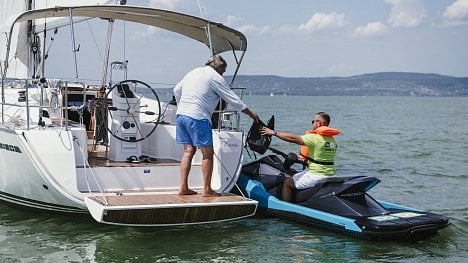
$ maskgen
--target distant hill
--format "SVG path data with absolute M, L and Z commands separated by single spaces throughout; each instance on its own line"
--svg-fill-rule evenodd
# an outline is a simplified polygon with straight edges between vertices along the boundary
M 283 77 L 271 75 L 238 75 L 235 82 L 235 88 L 240 88 L 244 89 L 244 95 L 291 95 L 340 96 L 468 96 L 468 77 L 454 77 L 435 74 L 415 73 L 389 72 L 366 74 L 347 77 Z M 172 87 L 170 88 L 156 88 L 157 94 L 172 95 Z M 233 76 L 226 76 L 226 80 L 230 81 Z M 7 84 L 14 79 L 6 79 L 5 82 Z
M 263 76 L 255 76 L 241 75 L 236 77 L 235 88 L 245 88 L 244 94 L 257 95 L 269 95 L 273 93 L 275 95 L 315 95 L 356 96 L 468 96 L 468 77 L 461 78 L 434 74 L 389 72 L 384 72 L 345 77 L 330 77 L 294 78 L 267 75 Z M 233 76 L 227 76 L 230 80 Z

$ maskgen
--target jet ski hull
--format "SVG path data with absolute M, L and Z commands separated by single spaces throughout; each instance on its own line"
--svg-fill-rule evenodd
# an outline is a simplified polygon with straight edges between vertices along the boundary
M 447 217 L 413 208 L 376 200 L 366 192 L 381 181 L 372 177 L 357 176 L 349 177 L 331 177 L 312 189 L 299 190 L 293 203 L 281 201 L 281 190 L 282 182 L 287 175 L 292 172 L 284 168 L 277 155 L 270 155 L 244 165 L 238 183 L 240 189 L 246 196 L 259 202 L 259 210 L 270 215 L 284 218 L 352 235 L 371 240 L 404 240 L 413 242 L 427 239 L 437 234 L 439 229 L 445 228 L 450 224 Z

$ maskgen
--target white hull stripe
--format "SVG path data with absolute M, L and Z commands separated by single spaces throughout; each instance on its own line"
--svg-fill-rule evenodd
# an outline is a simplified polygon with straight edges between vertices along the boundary
M 88 213 L 88 211 L 84 209 L 77 208 L 77 207 L 58 205 L 59 204 L 48 203 L 30 199 L 25 198 L 17 196 L 2 192 L 0 192 L 0 199 L 6 202 L 31 208 L 53 211 L 72 213 Z

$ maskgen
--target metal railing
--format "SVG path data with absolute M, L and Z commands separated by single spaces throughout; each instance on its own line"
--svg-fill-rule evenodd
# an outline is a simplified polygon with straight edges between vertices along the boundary
M 80 110 L 80 107 L 72 106 L 68 106 L 69 88 L 69 81 L 58 81 L 54 84 L 57 87 L 48 87 L 49 83 L 43 82 L 37 79 L 16 79 L 6 85 L 5 79 L 2 79 L 1 90 L 1 123 L 6 124 L 12 121 L 12 118 L 19 118 L 23 116 L 10 116 L 10 121 L 5 120 L 7 116 L 6 107 L 15 107 L 19 109 L 25 109 L 26 118 L 25 123 L 26 130 L 30 130 L 32 126 L 31 120 L 32 109 L 38 109 L 38 126 L 43 126 L 42 120 L 43 114 L 43 110 L 60 110 L 60 122 L 58 125 L 64 127 L 67 131 L 69 126 L 68 110 L 76 111 Z M 57 105 L 53 106 L 44 104 L 44 88 L 58 88 L 57 101 Z M 6 89 L 11 88 L 18 91 L 18 97 L 17 102 L 13 102 L 12 100 L 6 101 Z M 31 105 L 31 98 L 30 91 L 34 89 L 38 89 L 38 93 L 40 97 L 37 105 Z M 86 102 L 86 92 L 87 90 L 85 84 L 81 82 L 72 82 L 82 87 L 83 101 L 82 100 L 83 106 Z M 58 98 L 62 94 L 63 102 Z M 17 88 L 13 86 L 21 86 Z M 10 110 L 12 113 L 14 110 Z

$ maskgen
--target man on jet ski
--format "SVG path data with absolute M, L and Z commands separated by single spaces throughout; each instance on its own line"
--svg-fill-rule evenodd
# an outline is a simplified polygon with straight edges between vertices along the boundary
M 324 112 L 316 113 L 312 122 L 313 129 L 309 131 L 304 135 L 298 135 L 287 132 L 271 130 L 267 127 L 261 127 L 261 135 L 275 136 L 284 141 L 308 147 L 301 149 L 301 154 L 307 161 L 308 169 L 298 173 L 291 177 L 286 178 L 283 184 L 282 191 L 282 200 L 289 202 L 292 200 L 292 193 L 294 189 L 304 189 L 312 187 L 318 181 L 329 176 L 335 175 L 336 171 L 334 163 L 337 147 L 336 141 L 333 136 L 340 134 L 340 130 L 328 127 L 330 123 L 330 116 Z

